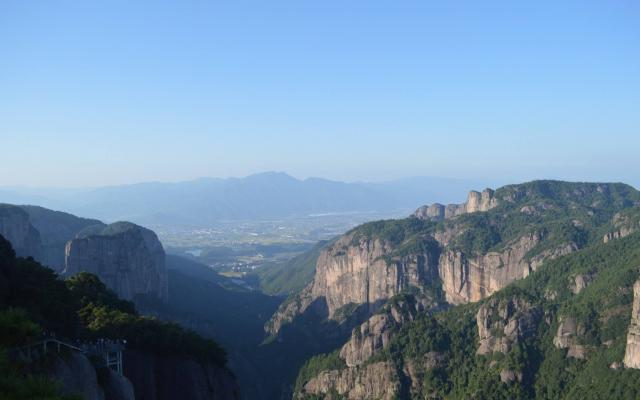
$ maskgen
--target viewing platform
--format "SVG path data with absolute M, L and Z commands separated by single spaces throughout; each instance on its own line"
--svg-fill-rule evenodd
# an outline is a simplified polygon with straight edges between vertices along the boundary
M 85 342 L 79 341 L 73 342 L 61 340 L 53 336 L 47 336 L 40 340 L 18 348 L 12 349 L 12 353 L 18 358 L 24 359 L 26 361 L 33 361 L 52 353 L 59 353 L 65 350 L 81 352 L 100 367 L 107 367 L 122 375 L 123 371 L 123 358 L 122 354 L 126 346 L 126 341 L 122 340 L 101 339 L 91 342 Z

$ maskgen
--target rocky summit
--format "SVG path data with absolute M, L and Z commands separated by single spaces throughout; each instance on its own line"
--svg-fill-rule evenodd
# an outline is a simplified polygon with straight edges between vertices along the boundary
M 107 226 L 99 225 L 88 227 L 67 243 L 65 250 L 65 267 L 63 274 L 69 276 L 82 272 L 89 272 L 98 276 L 108 287 L 116 292 L 123 299 L 131 300 L 139 296 L 148 296 L 166 303 L 168 296 L 168 280 L 165 265 L 165 252 L 155 233 L 150 230 L 128 222 L 118 222 Z

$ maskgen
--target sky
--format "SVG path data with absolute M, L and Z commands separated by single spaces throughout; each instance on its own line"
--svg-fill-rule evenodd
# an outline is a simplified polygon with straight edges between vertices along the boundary
M 297 177 L 317 176 L 340 180 L 378 181 L 410 176 L 481 178 L 520 181 L 536 178 L 624 181 L 640 187 L 640 2 L 634 1 L 361 1 L 123 1 L 5 0 L 0 2 L 0 152 L 4 166 L 0 185 L 61 186 L 94 186 L 147 181 L 176 181 L 206 176 L 242 176 L 260 171 L 283 170 Z

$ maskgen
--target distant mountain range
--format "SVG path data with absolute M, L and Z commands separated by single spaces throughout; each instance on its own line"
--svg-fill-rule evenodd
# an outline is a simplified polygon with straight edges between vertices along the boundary
M 382 212 L 414 209 L 419 205 L 435 201 L 456 201 L 464 197 L 469 187 L 483 188 L 494 183 L 466 180 L 423 177 L 410 178 L 380 183 L 347 183 L 318 178 L 300 180 L 282 172 L 265 172 L 241 178 L 206 178 L 174 183 L 153 182 L 88 189 L 74 189 L 28 188 L 14 187 L 0 188 L 0 202 L 37 205 L 69 212 L 77 215 L 96 217 L 106 221 L 128 220 L 147 225 L 201 225 L 222 220 L 252 220 L 270 218 L 302 217 L 313 214 L 359 212 Z

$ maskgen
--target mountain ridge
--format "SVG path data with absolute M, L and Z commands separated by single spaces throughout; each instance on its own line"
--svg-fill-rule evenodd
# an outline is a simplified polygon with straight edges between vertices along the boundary
M 479 182 L 468 180 L 420 177 L 378 183 L 356 182 L 345 182 L 315 177 L 297 179 L 283 172 L 264 172 L 241 178 L 200 178 L 179 182 L 147 182 L 70 191 L 66 196 L 57 192 L 48 202 L 45 189 L 40 197 L 36 188 L 23 191 L 13 187 L 14 196 L 4 192 L 7 202 L 13 203 L 15 199 L 45 207 L 59 209 L 76 215 L 92 217 L 111 222 L 118 220 L 128 220 L 145 225 L 178 224 L 194 225 L 213 222 L 218 219 L 254 219 L 299 216 L 330 212 L 348 212 L 393 211 L 403 209 L 412 209 L 427 199 L 454 199 Z M 0 202 L 3 198 L 3 193 L 0 189 Z

